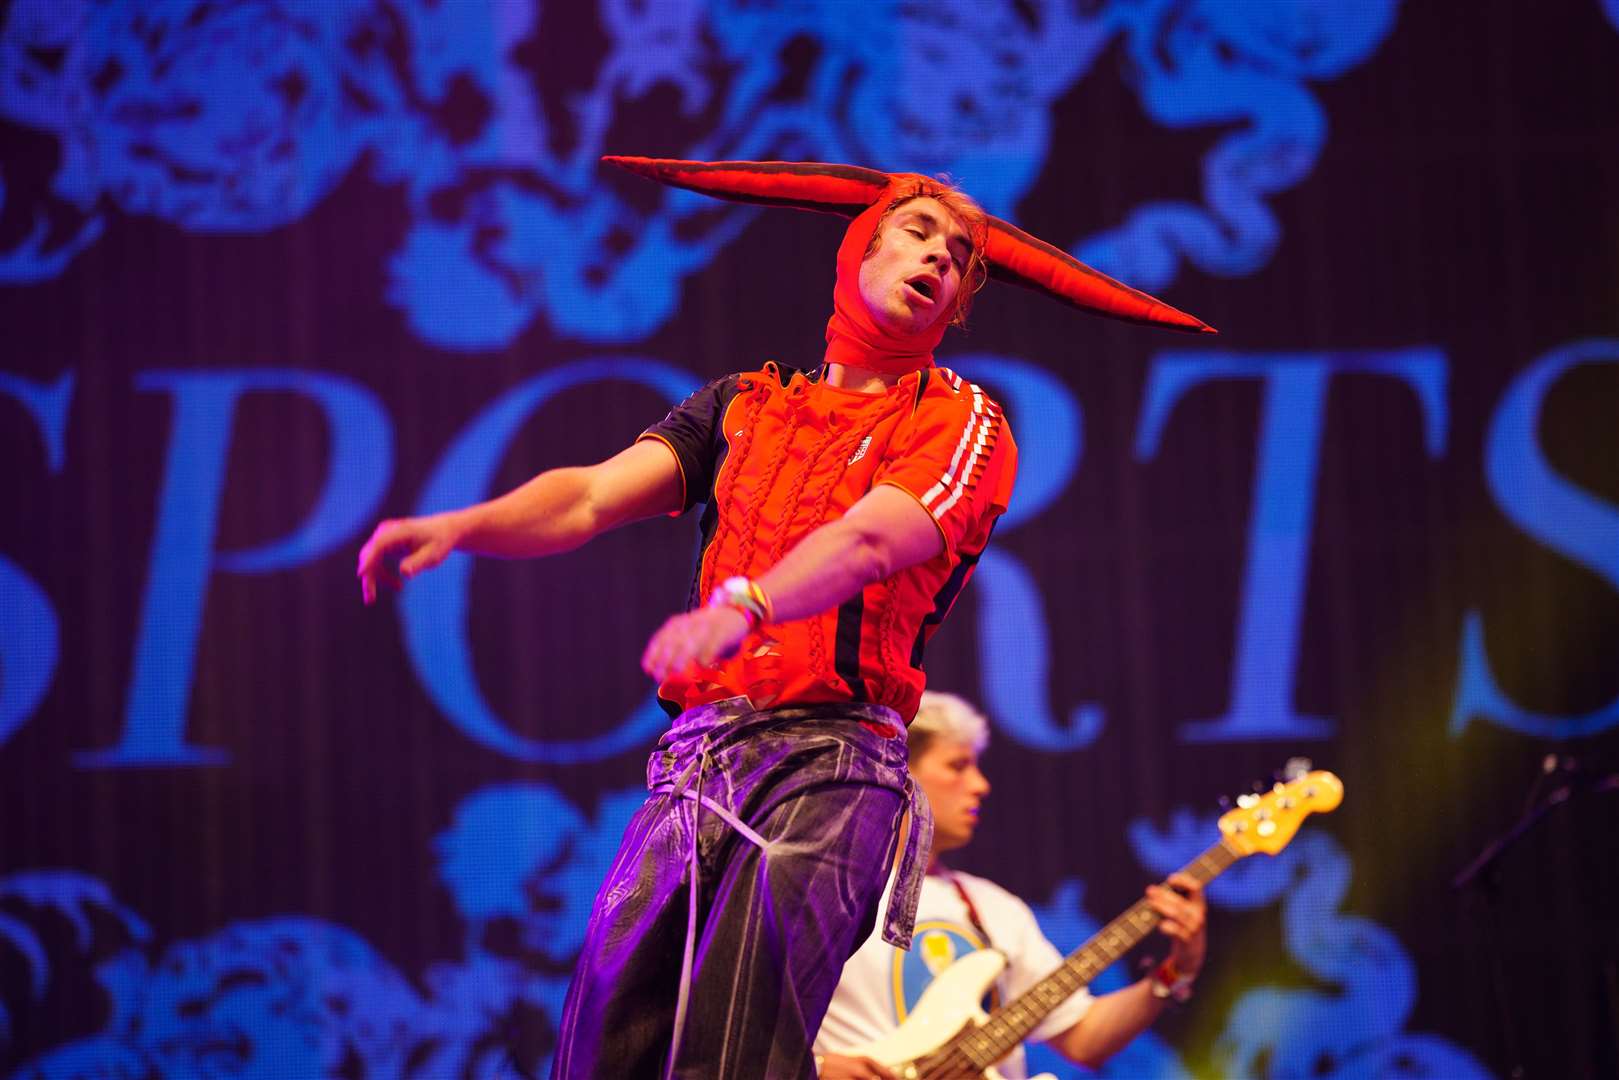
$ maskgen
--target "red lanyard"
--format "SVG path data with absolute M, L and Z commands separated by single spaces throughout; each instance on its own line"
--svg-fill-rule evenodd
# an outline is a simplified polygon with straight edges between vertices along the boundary
M 987 929 L 983 923 L 972 900 L 954 871 L 946 871 L 947 875 L 966 908 L 969 920 L 983 941 L 985 948 L 994 948 L 993 942 Z
M 980 917 L 975 906 L 962 883 L 954 872 L 946 870 L 946 875 L 957 892 L 965 907 L 971 924 L 982 940 L 984 948 L 991 949 L 995 947 L 987 929 Z M 984 1005 L 985 1011 L 992 1012 L 999 1007 L 1001 1001 L 1000 980 L 996 979 L 986 994 Z

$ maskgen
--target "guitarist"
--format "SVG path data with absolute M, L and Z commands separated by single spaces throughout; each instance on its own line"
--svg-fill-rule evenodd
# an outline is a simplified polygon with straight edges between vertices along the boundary
M 872 1059 L 840 1055 L 836 1050 L 871 1042 L 895 1030 L 935 973 L 965 953 L 991 946 L 1008 955 L 1008 967 L 995 986 L 998 1002 L 1009 1001 L 1060 965 L 1063 956 L 1041 933 L 1027 904 L 991 881 L 945 867 L 938 856 L 970 843 L 990 784 L 977 762 L 989 739 L 985 718 L 958 696 L 927 691 L 907 735 L 911 774 L 927 796 L 934 818 L 933 858 L 922 888 L 912 951 L 903 953 L 873 934 L 847 963 L 816 1041 L 819 1075 L 827 1080 L 890 1078 L 895 1074 Z M 1185 1000 L 1204 959 L 1206 902 L 1195 879 L 1175 873 L 1166 884 L 1146 886 L 1148 901 L 1164 918 L 1159 928 L 1170 940 L 1169 957 L 1152 974 L 1123 989 L 1094 998 L 1084 990 L 1060 1004 L 1032 1033 L 1075 1063 L 1096 1068 L 1152 1024 L 1172 1000 Z M 1022 1048 L 996 1067 L 1009 1080 L 1026 1076 Z

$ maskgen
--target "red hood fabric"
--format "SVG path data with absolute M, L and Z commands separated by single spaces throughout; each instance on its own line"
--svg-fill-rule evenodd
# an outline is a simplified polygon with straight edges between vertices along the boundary
M 944 312 L 932 327 L 914 334 L 895 334 L 878 325 L 859 290 L 860 267 L 885 212 L 898 200 L 937 194 L 944 186 L 917 174 L 895 174 L 875 203 L 854 218 L 844 236 L 837 255 L 832 315 L 826 329 L 827 362 L 847 364 L 897 376 L 933 365 L 933 354 L 950 322 L 949 314 Z M 975 248 L 982 248 L 982 236 L 973 237 Z

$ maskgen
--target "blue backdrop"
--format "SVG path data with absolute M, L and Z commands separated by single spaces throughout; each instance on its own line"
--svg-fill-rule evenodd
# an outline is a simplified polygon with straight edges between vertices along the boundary
M 0 696 L 0 1070 L 16 1077 L 491 1077 L 544 1064 L 589 906 L 664 720 L 636 663 L 645 637 L 685 596 L 695 523 L 648 521 L 544 564 L 453 560 L 377 608 L 362 608 L 351 567 L 376 519 L 458 505 L 513 486 L 540 468 L 607 457 L 703 380 L 764 361 L 818 362 L 839 228 L 830 218 L 729 207 L 602 169 L 599 154 L 828 160 L 951 175 L 994 212 L 1223 329 L 1213 345 L 1085 317 L 995 284 L 940 357 L 1002 400 L 1023 448 L 1018 492 L 970 591 L 927 657 L 931 682 L 980 701 L 995 723 L 985 824 L 961 862 L 1026 896 L 1065 950 L 1214 839 L 1217 803 L 1299 753 L 1343 776 L 1348 798 L 1277 857 L 1244 860 L 1211 889 L 1211 959 L 1195 1000 L 1109 1064 L 1111 1076 L 1608 1076 L 1619 1070 L 1619 916 L 1615 916 L 1619 662 L 1619 2 L 1407 4 L 1389 0 L 973 0 L 834 2 L 425 0 L 14 0 L 0 4 Z M 1452 876 L 1549 797 L 1552 807 L 1465 889 Z M 1136 977 L 1122 961 L 1100 988 Z

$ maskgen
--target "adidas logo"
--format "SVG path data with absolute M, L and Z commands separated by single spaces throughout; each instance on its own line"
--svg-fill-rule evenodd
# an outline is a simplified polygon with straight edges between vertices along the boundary
M 866 454 L 872 440 L 872 436 L 868 435 L 863 440 L 856 451 L 848 460 L 847 464 L 851 466 L 863 458 Z

